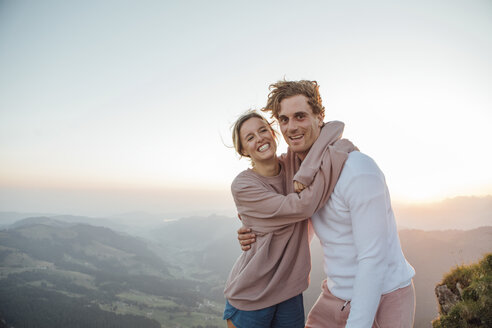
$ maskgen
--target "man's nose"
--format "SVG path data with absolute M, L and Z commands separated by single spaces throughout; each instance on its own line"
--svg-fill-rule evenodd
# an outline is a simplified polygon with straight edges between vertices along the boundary
M 293 132 L 297 130 L 297 125 L 293 120 L 289 120 L 288 125 L 287 127 L 289 132 Z

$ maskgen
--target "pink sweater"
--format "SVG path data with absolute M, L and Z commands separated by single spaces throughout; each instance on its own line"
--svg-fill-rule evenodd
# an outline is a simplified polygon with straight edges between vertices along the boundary
M 239 213 L 245 226 L 250 227 L 257 236 L 257 240 L 249 251 L 243 252 L 234 265 L 225 286 L 224 293 L 230 304 L 241 310 L 258 310 L 281 302 L 302 293 L 308 286 L 311 265 L 308 232 L 308 219 L 318 209 L 325 204 L 334 188 L 348 154 L 354 147 L 351 142 L 341 139 L 344 123 L 334 121 L 325 124 L 317 140 L 300 167 L 300 160 L 290 150 L 280 158 L 281 168 L 279 175 L 272 177 L 261 176 L 250 169 L 241 172 L 232 183 L 231 190 Z M 310 186 L 299 194 L 295 193 L 293 185 L 294 174 L 299 169 L 294 179 Z M 320 173 L 315 175 L 321 165 Z

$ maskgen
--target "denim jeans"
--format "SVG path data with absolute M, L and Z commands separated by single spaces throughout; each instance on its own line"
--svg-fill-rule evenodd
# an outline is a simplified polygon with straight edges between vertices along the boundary
M 275 305 L 262 309 L 251 311 L 245 311 L 234 308 L 227 300 L 226 303 L 223 319 L 225 320 L 230 319 L 237 328 L 304 328 L 304 315 L 303 298 L 302 293 L 296 296 Z

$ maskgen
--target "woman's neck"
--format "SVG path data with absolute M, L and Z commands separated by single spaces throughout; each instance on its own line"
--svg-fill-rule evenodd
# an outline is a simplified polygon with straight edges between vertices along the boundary
M 270 161 L 266 162 L 255 163 L 255 164 L 252 170 L 261 175 L 269 177 L 278 175 L 280 171 L 280 167 L 279 162 L 277 157 L 275 155 L 275 158 Z

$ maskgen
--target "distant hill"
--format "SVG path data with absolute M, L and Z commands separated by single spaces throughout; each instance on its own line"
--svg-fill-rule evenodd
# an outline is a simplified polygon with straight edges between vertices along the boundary
M 150 249 L 147 242 L 141 239 L 117 233 L 107 228 L 59 221 L 44 217 L 21 220 L 7 230 L 0 231 L 0 318 L 16 327 L 32 326 L 33 322 L 47 322 L 35 327 L 83 327 L 82 322 L 91 327 L 108 327 L 108 322 L 114 327 L 127 327 L 128 323 L 117 323 L 123 320 L 134 323 L 129 327 L 160 327 L 159 322 L 174 326 L 186 321 L 195 326 L 207 321 L 210 327 L 218 327 L 217 323 L 222 323 L 217 304 L 208 299 L 214 287 L 205 282 L 185 279 L 171 275 L 176 269 L 164 261 Z M 91 324 L 83 320 L 76 324 L 71 321 L 83 314 L 96 318 Z
M 154 230 L 148 236 L 154 241 L 165 248 L 168 253 L 164 255 L 166 259 L 172 263 L 185 269 L 190 275 L 190 277 L 199 279 L 212 278 L 225 280 L 234 262 L 241 252 L 237 242 L 236 230 L 241 226 L 240 220 L 236 218 L 217 216 L 212 215 L 208 217 L 190 217 L 164 223 Z M 223 285 L 217 291 L 217 297 L 222 297 L 222 293 Z
M 407 259 L 417 272 L 414 281 L 417 296 L 416 307 L 416 317 L 415 328 L 426 328 L 431 327 L 431 320 L 437 317 L 438 313 L 437 301 L 434 292 L 435 285 L 441 281 L 444 274 L 448 272 L 455 266 L 474 262 L 481 258 L 484 254 L 492 251 L 492 227 L 484 227 L 467 231 L 452 230 L 441 231 L 403 230 L 399 232 L 402 248 Z M 315 240 L 312 244 L 312 261 L 311 284 L 304 296 L 306 310 L 308 311 L 319 295 L 321 282 L 325 277 L 322 262 L 322 253 L 319 241 Z
M 400 228 L 410 229 L 431 230 L 445 230 L 454 229 L 467 230 L 477 228 L 483 226 L 492 226 L 492 195 L 482 197 L 459 197 L 448 199 L 438 203 L 422 204 L 398 205 L 394 206 L 395 215 Z
M 130 226 L 112 219 L 106 218 L 101 218 L 82 216 L 71 215 L 49 214 L 23 213 L 13 212 L 0 212 L 0 229 L 16 227 L 16 223 L 21 221 L 26 222 L 31 222 L 24 220 L 28 219 L 33 222 L 37 219 L 40 223 L 41 220 L 52 219 L 59 222 L 74 223 L 81 223 L 96 226 L 106 227 L 116 231 L 126 231 L 131 230 Z
M 80 266 L 97 270 L 113 270 L 162 276 L 169 273 L 166 265 L 161 259 L 148 250 L 146 243 L 135 238 L 118 234 L 108 228 L 91 226 L 84 224 L 72 224 L 48 218 L 43 217 L 39 218 L 30 218 L 19 221 L 14 224 L 12 229 L 0 232 L 0 245 L 20 251 L 36 259 L 51 262 L 60 268 L 67 269 Z
M 36 225 L 46 225 L 56 227 L 67 227 L 76 224 L 81 224 L 79 223 L 72 223 L 56 220 L 46 216 L 40 216 L 36 217 L 30 217 L 16 221 L 16 222 L 8 226 L 7 229 L 15 229 L 27 226 Z
M 52 214 L 40 213 L 30 213 L 8 212 L 0 212 L 0 229 L 4 228 L 22 219 L 30 217 L 40 217 L 44 216 L 48 217 Z
M 404 229 L 399 232 L 402 247 L 407 258 L 417 271 L 414 281 L 417 295 L 416 321 L 415 328 L 426 328 L 431 326 L 430 322 L 437 316 L 437 303 L 434 293 L 434 287 L 442 278 L 443 274 L 447 272 L 454 266 L 475 261 L 484 254 L 492 251 L 492 227 L 483 227 L 467 231 L 459 230 L 429 231 Z M 240 252 L 235 232 L 240 224 L 235 218 L 214 217 L 204 218 L 195 217 L 167 223 L 153 233 L 155 240 L 159 240 L 164 244 L 172 244 L 179 245 L 179 251 L 174 255 L 189 259 L 193 259 L 192 263 L 199 264 L 201 270 L 195 269 L 196 277 L 201 273 L 202 277 L 207 277 L 213 274 L 225 279 Z M 312 269 L 310 286 L 304 297 L 306 312 L 310 309 L 319 295 L 321 281 L 325 278 L 322 262 L 322 252 L 317 239 L 312 244 Z
M 189 217 L 174 221 L 164 222 L 153 230 L 151 236 L 155 239 L 165 244 L 188 249 L 196 248 L 200 249 L 207 245 L 223 238 L 231 240 L 236 240 L 236 236 L 232 232 L 232 238 L 228 238 L 231 236 L 231 231 L 234 232 L 241 226 L 241 220 L 228 217 L 211 215 L 207 217 Z
M 417 229 L 430 231 L 455 229 L 466 230 L 477 228 L 483 226 L 492 226 L 492 195 L 481 197 L 468 197 L 464 196 L 451 198 L 438 202 L 423 204 L 393 204 L 397 222 L 400 229 Z M 182 216 L 177 216 L 177 213 L 157 214 L 151 214 L 141 211 L 137 211 L 104 217 L 93 217 L 69 215 L 38 213 L 0 212 L 0 229 L 5 228 L 19 220 L 32 217 L 48 217 L 60 221 L 75 223 L 84 223 L 96 226 L 103 226 L 115 230 L 147 237 L 148 232 L 152 233 L 161 228 L 169 221 L 181 221 Z M 185 219 L 192 220 L 206 217 L 199 214 Z M 240 222 L 235 218 L 229 217 L 229 223 L 235 224 Z M 220 218 L 225 216 L 210 215 L 209 218 Z M 217 226 L 210 226 L 209 228 L 217 228 Z
M 70 216 L 29 218 L 19 221 L 0 232 L 0 284 L 21 281 L 21 286 L 49 291 L 56 290 L 69 295 L 83 295 L 97 302 L 103 310 L 121 314 L 137 312 L 144 316 L 152 312 L 151 318 L 158 318 L 159 322 L 178 323 L 183 327 L 204 326 L 223 326 L 220 315 L 224 301 L 222 291 L 225 280 L 234 262 L 241 252 L 236 237 L 236 230 L 242 224 L 237 218 L 212 215 L 208 217 L 192 217 L 166 222 L 152 222 L 157 224 L 131 226 L 131 220 L 126 220 L 126 234 L 118 233 L 106 227 L 97 227 L 86 224 L 91 218 Z M 477 260 L 484 254 L 492 251 L 492 226 L 468 230 L 453 230 L 431 231 L 405 229 L 399 232 L 404 253 L 417 272 L 414 280 L 417 294 L 416 328 L 429 328 L 431 320 L 437 316 L 437 303 L 434 293 L 434 286 L 441 280 L 443 275 L 457 265 L 470 263 Z M 305 307 L 308 311 L 319 295 L 321 282 L 324 277 L 321 248 L 318 241 L 313 241 L 312 248 L 313 266 L 311 276 L 311 285 L 304 295 Z M 477 208 L 471 212 L 475 218 L 466 221 L 472 224 L 478 224 L 479 210 L 489 211 L 485 200 L 455 199 L 448 205 L 456 210 L 460 206 L 465 209 L 472 202 Z M 415 223 L 422 224 L 426 221 L 415 218 Z M 77 219 L 86 223 L 78 225 Z M 132 232 L 140 237 L 127 235 Z M 104 220 L 96 222 L 107 224 Z
M 407 258 L 416 270 L 415 285 L 417 296 L 417 318 L 416 327 L 430 327 L 429 320 L 437 317 L 437 301 L 434 293 L 434 289 L 437 283 L 441 281 L 444 274 L 450 271 L 452 268 L 462 264 L 469 264 L 478 261 L 483 255 L 492 251 L 492 227 L 484 227 L 466 231 L 436 231 L 430 232 L 414 230 L 406 230 L 400 232 L 400 237 L 403 249 Z

